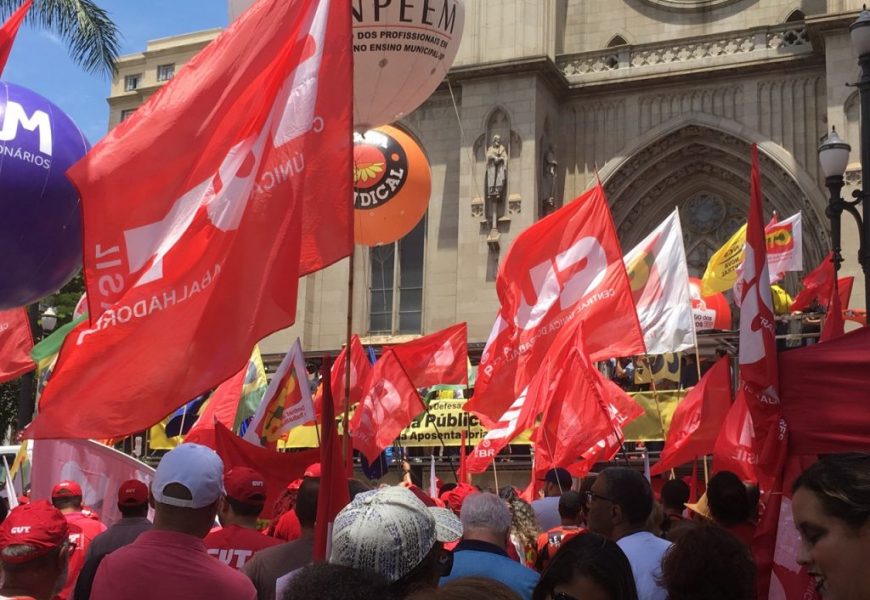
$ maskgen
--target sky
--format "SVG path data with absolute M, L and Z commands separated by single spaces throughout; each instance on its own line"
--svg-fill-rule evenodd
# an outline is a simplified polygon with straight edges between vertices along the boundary
M 70 60 L 65 43 L 54 33 L 26 22 L 20 30 L 2 78 L 6 81 L 26 87 L 49 99 L 67 113 L 85 134 L 92 145 L 106 134 L 109 110 L 106 100 L 109 94 L 111 78 L 103 74 L 92 75 Z M 97 0 L 98 4 L 107 11 L 120 30 L 120 55 L 143 52 L 148 40 L 217 27 L 227 26 L 227 0 Z

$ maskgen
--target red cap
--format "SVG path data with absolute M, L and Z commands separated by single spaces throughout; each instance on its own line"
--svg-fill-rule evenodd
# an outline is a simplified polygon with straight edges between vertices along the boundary
M 246 467 L 235 467 L 224 474 L 224 484 L 226 491 L 228 497 L 243 503 L 253 505 L 264 505 L 266 498 L 266 484 L 262 475 L 253 469 Z
M 0 526 L 0 561 L 11 563 L 22 563 L 27 562 L 45 554 L 57 547 L 67 539 L 69 534 L 69 527 L 65 518 L 62 513 L 47 501 L 41 500 L 18 506 L 10 512 Z M 34 551 L 28 554 L 12 556 L 4 556 L 1 551 L 10 545 L 28 545 L 33 547 Z
M 458 485 L 441 496 L 441 500 L 457 515 L 459 515 L 463 504 L 466 497 L 478 491 L 474 486 L 466 483 L 459 483 Z
M 288 484 L 287 489 L 289 491 L 298 491 L 300 488 L 303 481 L 304 480 L 300 478 L 292 481 Z
M 313 463 L 307 467 L 304 473 L 304 477 L 319 478 L 321 477 L 321 463 Z
M 132 479 L 122 483 L 118 491 L 118 506 L 131 507 L 145 505 L 148 501 L 148 486 L 140 480 Z
M 80 486 L 77 482 L 70 480 L 64 480 L 55 485 L 51 492 L 51 497 L 52 499 L 65 497 L 82 496 L 82 490 Z

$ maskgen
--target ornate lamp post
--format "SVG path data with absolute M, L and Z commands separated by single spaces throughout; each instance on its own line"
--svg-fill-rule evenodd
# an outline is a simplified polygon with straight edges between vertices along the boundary
M 818 151 L 822 171 L 826 177 L 825 183 L 830 193 L 829 203 L 826 209 L 826 215 L 830 218 L 833 259 L 835 269 L 839 270 L 842 261 L 841 250 L 841 216 L 844 210 L 853 214 L 861 224 L 861 217 L 854 205 L 861 200 L 847 201 L 840 196 L 844 183 L 844 174 L 848 163 L 851 147 L 839 137 L 833 127 L 831 133 L 826 136 Z

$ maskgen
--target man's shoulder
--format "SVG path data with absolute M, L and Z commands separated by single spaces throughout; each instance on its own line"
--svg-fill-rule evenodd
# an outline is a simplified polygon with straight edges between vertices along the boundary
M 642 554 L 647 555 L 651 552 L 656 553 L 664 553 L 673 543 L 649 532 L 641 531 L 621 538 L 617 540 L 617 544 L 627 555 L 632 554 Z

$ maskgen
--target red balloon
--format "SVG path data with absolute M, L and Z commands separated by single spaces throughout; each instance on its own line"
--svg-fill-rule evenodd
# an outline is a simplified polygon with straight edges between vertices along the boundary
M 701 279 L 689 277 L 689 286 L 691 302 L 696 329 L 698 331 L 715 329 L 720 330 L 732 330 L 732 320 L 730 304 L 723 293 L 718 293 L 708 296 L 701 296 Z

